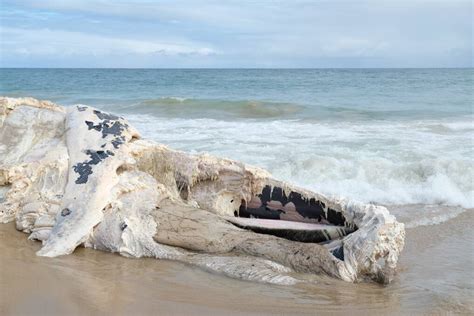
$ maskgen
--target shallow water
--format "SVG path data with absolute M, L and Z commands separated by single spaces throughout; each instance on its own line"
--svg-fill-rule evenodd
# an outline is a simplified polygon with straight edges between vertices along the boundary
M 240 281 L 202 271 L 194 267 L 171 261 L 148 259 L 132 259 L 80 247 L 71 255 L 52 259 L 35 256 L 35 251 L 40 248 L 40 243 L 26 240 L 27 235 L 15 230 L 13 223 L 0 225 L 0 251 L 1 255 L 0 286 L 0 311 L 2 315 L 35 314 L 154 314 L 158 313 L 173 314 L 313 314 L 319 312 L 334 312 L 362 314 L 437 313 L 449 312 L 474 314 L 474 258 L 473 254 L 474 236 L 471 229 L 474 218 L 473 210 L 468 210 L 455 218 L 438 225 L 425 226 L 407 230 L 406 247 L 400 260 L 397 277 L 393 283 L 385 287 L 371 283 L 351 284 L 335 279 L 320 277 L 317 284 L 302 284 L 294 286 L 279 286 Z

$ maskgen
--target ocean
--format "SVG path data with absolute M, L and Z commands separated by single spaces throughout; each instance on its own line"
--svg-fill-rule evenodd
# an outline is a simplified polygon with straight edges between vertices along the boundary
M 407 228 L 406 250 L 402 255 L 398 280 L 383 291 L 375 288 L 349 288 L 333 294 L 349 297 L 361 289 L 357 297 L 375 300 L 382 308 L 388 304 L 391 312 L 441 312 L 446 311 L 473 312 L 474 278 L 474 237 L 470 228 L 474 223 L 474 69 L 0 69 L 0 95 L 15 97 L 29 96 L 53 101 L 63 105 L 85 104 L 125 116 L 145 137 L 191 153 L 208 153 L 245 162 L 269 170 L 275 177 L 327 195 L 338 195 L 361 201 L 385 205 Z M 313 289 L 289 295 L 297 301 L 309 299 Z M 331 287 L 342 288 L 336 281 Z M 385 301 L 387 292 L 391 298 Z

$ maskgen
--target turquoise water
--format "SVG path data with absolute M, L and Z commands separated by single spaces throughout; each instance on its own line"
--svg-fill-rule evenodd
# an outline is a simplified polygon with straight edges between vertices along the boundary
M 470 69 L 321 69 L 254 69 L 250 70 L 182 69 L 1 69 L 0 93 L 15 96 L 27 95 L 59 102 L 64 104 L 85 103 L 96 106 L 138 106 L 142 111 L 162 115 L 182 117 L 190 116 L 206 118 L 291 118 L 320 120 L 325 119 L 383 119 L 387 120 L 450 117 L 472 114 L 472 91 L 474 70 Z M 168 110 L 178 104 L 180 109 Z
M 442 222 L 474 206 L 474 179 L 473 69 L 255 69 L 249 70 L 197 69 L 1 69 L 0 94 L 13 97 L 28 96 L 50 100 L 66 105 L 82 103 L 125 115 L 145 136 L 179 149 L 196 153 L 205 152 L 240 160 L 268 169 L 277 177 L 331 195 L 340 195 L 367 202 L 382 203 L 386 205 L 422 205 L 420 213 L 414 218 L 407 217 L 407 225 L 415 226 Z M 437 206 L 450 206 L 449 212 Z

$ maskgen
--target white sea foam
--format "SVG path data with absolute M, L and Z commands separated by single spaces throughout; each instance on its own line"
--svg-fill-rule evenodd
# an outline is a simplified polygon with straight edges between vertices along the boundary
M 406 228 L 413 228 L 421 226 L 428 226 L 440 224 L 456 217 L 462 213 L 467 211 L 471 211 L 458 206 L 429 205 L 416 204 L 414 205 L 393 205 L 389 206 L 390 212 L 396 216 L 398 220 L 404 223 Z
M 164 119 L 143 115 L 129 115 L 130 120 L 148 137 L 186 151 L 211 153 L 216 155 L 244 161 L 270 170 L 275 176 L 302 186 L 330 195 L 340 195 L 366 202 L 402 205 L 407 204 L 458 205 L 464 208 L 474 208 L 474 129 L 470 128 L 472 121 L 419 121 L 397 122 L 377 121 L 355 122 L 306 122 L 295 120 L 267 121 L 256 120 L 238 121 L 224 121 L 209 119 Z M 444 126 L 450 129 L 439 134 L 438 126 Z
M 188 99 L 184 97 L 180 97 L 172 96 L 170 97 L 163 97 L 160 99 L 165 100 L 174 100 L 179 102 L 183 102 L 187 100 Z

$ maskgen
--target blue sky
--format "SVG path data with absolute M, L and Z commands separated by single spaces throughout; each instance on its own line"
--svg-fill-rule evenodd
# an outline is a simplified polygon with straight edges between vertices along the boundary
M 74 0 L 1 0 L 0 27 L 0 66 L 5 67 L 260 67 L 473 67 L 473 10 L 471 1 L 402 0 L 394 1 L 373 0 L 253 1 L 230 1 Z

